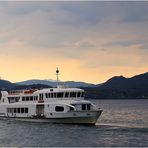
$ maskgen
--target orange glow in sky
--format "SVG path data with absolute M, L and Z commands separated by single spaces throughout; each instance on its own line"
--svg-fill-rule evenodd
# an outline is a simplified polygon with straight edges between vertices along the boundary
M 126 77 L 130 77 L 138 74 L 147 72 L 148 68 L 148 34 L 147 30 L 148 22 L 148 16 L 144 14 L 148 13 L 148 2 L 94 2 L 81 2 L 77 1 L 73 2 L 50 2 L 52 1 L 44 2 L 13 2 L 9 1 L 7 2 L 1 2 L 0 13 L 0 74 L 1 78 L 13 82 L 17 82 L 32 79 L 56 79 L 55 71 L 58 66 L 60 70 L 60 79 L 64 81 L 83 81 L 97 84 L 105 81 L 114 76 L 122 75 Z

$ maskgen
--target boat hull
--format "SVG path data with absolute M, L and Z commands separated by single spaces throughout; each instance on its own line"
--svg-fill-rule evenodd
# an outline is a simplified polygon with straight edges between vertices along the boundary
M 57 118 L 51 117 L 48 118 L 44 117 L 23 117 L 25 118 L 19 117 L 4 117 L 4 116 L 1 118 L 5 119 L 16 120 L 20 121 L 33 122 L 39 122 L 54 123 L 58 123 L 73 124 L 95 124 L 100 116 L 102 112 L 102 110 L 99 110 L 95 111 L 90 111 L 88 115 L 88 111 L 85 116 L 81 116 L 83 115 L 79 116 L 79 113 L 81 112 L 77 112 L 77 116 L 67 117 L 55 117 Z

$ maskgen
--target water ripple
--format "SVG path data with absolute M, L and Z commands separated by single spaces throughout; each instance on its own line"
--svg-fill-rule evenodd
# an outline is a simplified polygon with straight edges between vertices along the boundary
M 27 146 L 34 147 L 54 147 L 58 146 L 63 147 L 74 147 L 72 146 L 79 147 L 83 146 L 86 147 L 109 147 L 113 146 L 120 147 L 144 147 L 142 146 L 148 147 L 148 112 L 147 107 L 148 105 L 148 101 L 144 100 L 143 105 L 139 101 L 129 100 L 125 101 L 109 100 L 99 101 L 95 100 L 101 107 L 101 104 L 104 111 L 100 119 L 96 125 L 87 126 L 85 125 L 76 125 L 60 124 L 38 123 L 24 122 L 8 120 L 0 120 L 0 147 L 29 147 Z

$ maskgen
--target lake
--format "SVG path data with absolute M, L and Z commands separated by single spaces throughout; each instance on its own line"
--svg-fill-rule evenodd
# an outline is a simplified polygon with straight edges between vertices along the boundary
M 148 100 L 140 99 L 142 100 L 91 100 L 96 104 L 104 110 L 96 125 L 79 125 L 57 124 L 40 123 L 26 122 L 6 120 L 0 120 L 0 147 L 6 146 L 5 147 L 14 146 L 18 147 L 21 146 L 25 147 L 26 146 L 35 147 L 39 146 L 62 147 L 74 147 L 72 146 L 79 147 L 108 147 L 112 146 L 125 147 L 140 147 L 144 146 L 148 147 Z

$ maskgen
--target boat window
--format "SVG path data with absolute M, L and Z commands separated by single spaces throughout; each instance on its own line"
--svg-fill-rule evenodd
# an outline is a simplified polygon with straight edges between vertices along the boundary
M 48 98 L 48 93 L 45 94 L 46 98 Z
M 26 100 L 27 101 L 29 101 L 29 97 L 27 95 Z
M 73 97 L 73 92 L 70 92 L 70 97 Z
M 39 100 L 42 100 L 42 94 L 39 94 Z
M 73 92 L 73 97 L 76 97 L 76 92 Z
M 77 95 L 77 97 L 80 97 L 81 96 L 81 92 L 78 92 Z
M 50 93 L 46 93 L 45 96 L 46 94 L 46 98 L 50 98 Z
M 54 93 L 54 98 L 57 98 L 57 93 Z
M 18 102 L 20 98 L 21 97 L 15 97 L 15 101 Z
M 69 92 L 65 92 L 65 98 L 68 98 L 69 96 Z
M 8 97 L 9 104 L 10 103 L 14 103 L 19 101 L 20 97 Z
M 56 106 L 55 109 L 55 111 L 59 112 L 63 112 L 64 111 L 64 107 L 62 106 Z
M 73 97 L 76 97 L 77 93 L 75 91 L 73 94 Z
M 14 108 L 14 113 L 16 113 L 16 108 Z
M 73 111 L 75 109 L 72 107 L 70 107 L 70 111 Z
M 30 101 L 33 101 L 33 96 L 30 96 Z
M 34 96 L 34 100 L 38 100 L 38 96 Z
M 7 108 L 7 113 L 10 113 L 11 112 L 10 108 Z
M 18 113 L 20 113 L 20 108 L 18 108 Z
M 70 97 L 76 97 L 76 92 L 70 92 Z
M 82 97 L 86 96 L 85 95 L 85 92 L 82 92 L 81 98 Z
M 84 104 L 82 104 L 82 110 L 86 110 L 86 105 Z
M 7 108 L 7 113 L 28 113 L 28 108 Z
M 24 108 L 21 108 L 21 113 L 24 113 Z
M 53 93 L 51 93 L 50 97 L 53 98 Z
M 28 108 L 25 108 L 25 113 L 28 113 Z
M 91 104 L 87 104 L 87 110 L 91 110 L 90 109 Z
M 48 93 L 48 98 L 50 98 L 50 93 Z
M 63 92 L 59 92 L 58 94 L 57 92 L 57 98 L 63 98 L 64 93 Z
M 25 101 L 25 97 L 22 97 L 22 101 Z
M 22 99 L 22 101 L 29 101 L 38 100 L 38 96 L 29 96 L 31 97 L 27 96 L 23 96 Z
M 39 100 L 43 100 L 43 94 L 39 94 Z

